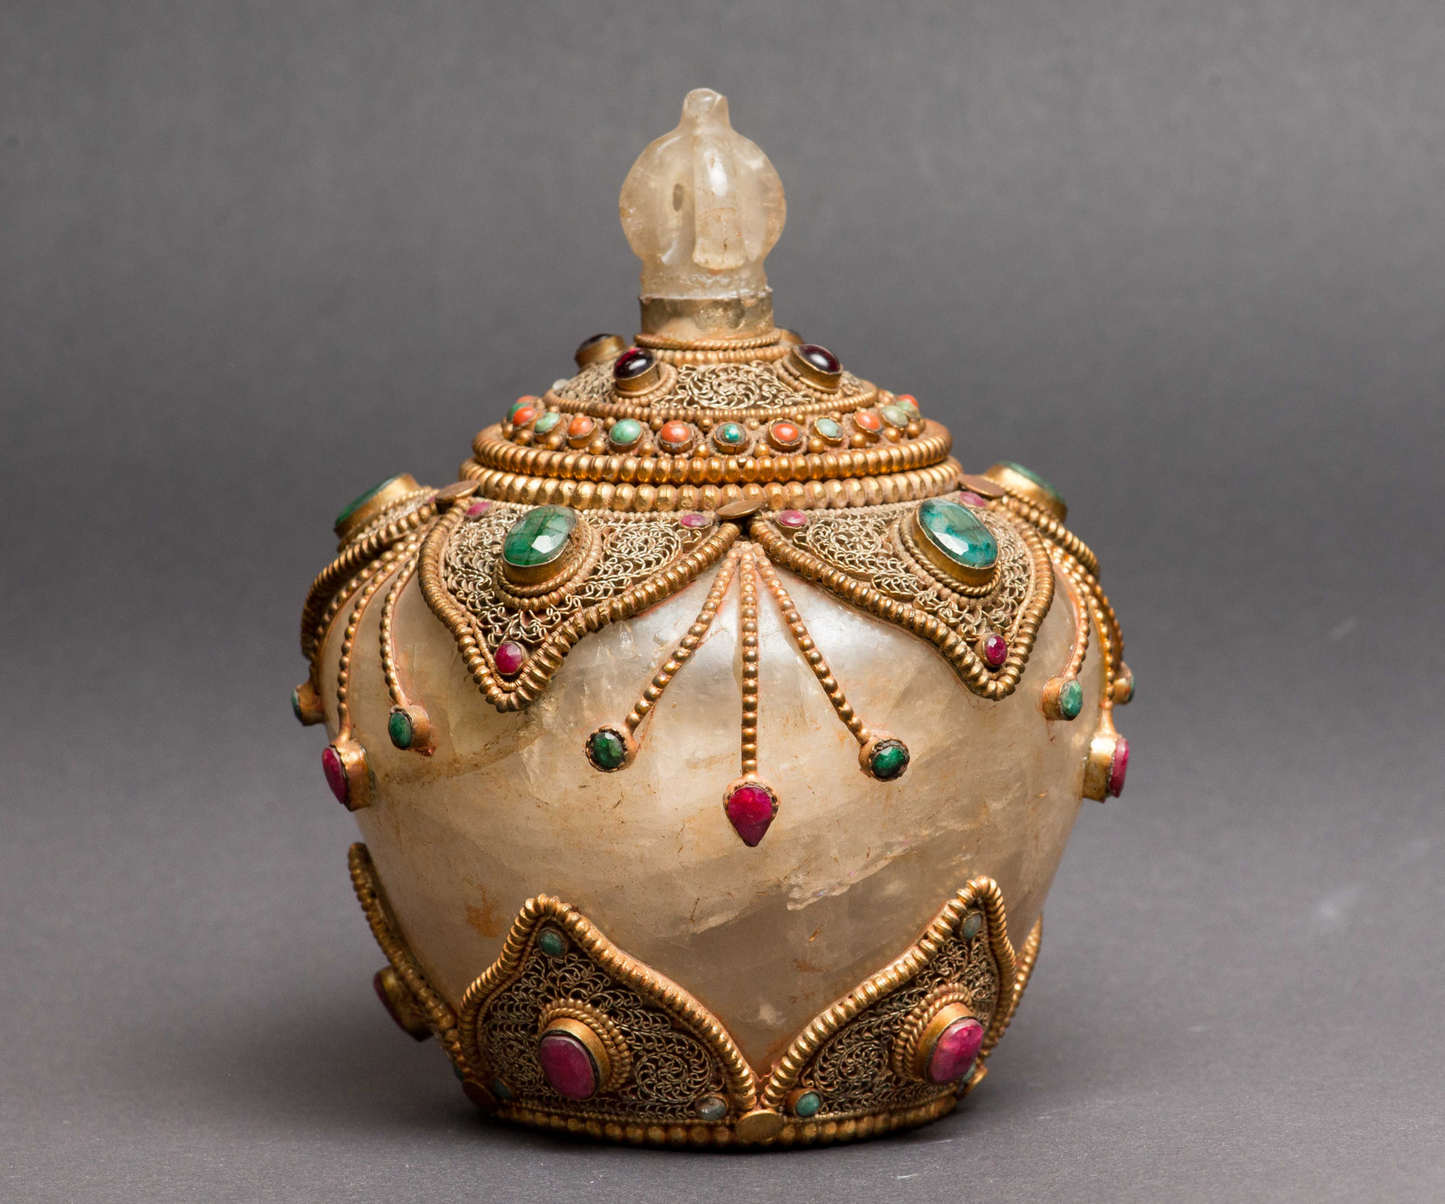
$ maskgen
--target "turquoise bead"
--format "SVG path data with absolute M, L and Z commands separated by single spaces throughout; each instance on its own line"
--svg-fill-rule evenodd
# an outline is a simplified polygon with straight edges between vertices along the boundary
M 888 405 L 881 408 L 880 412 L 883 418 L 892 426 L 899 429 L 906 428 L 913 416 L 907 409 L 899 405 Z
M 1051 484 L 1036 473 L 1016 462 L 1000 461 L 1001 465 L 1025 477 L 1052 497 L 1062 502 L 1062 498 L 1058 491 Z
M 547 956 L 554 959 L 563 956 L 566 950 L 566 942 L 560 933 L 553 929 L 549 928 L 543 930 L 538 939 L 538 948 Z
M 836 420 L 824 417 L 814 420 L 813 427 L 815 433 L 825 440 L 832 442 L 840 441 L 843 436 L 842 427 Z
M 516 568 L 533 568 L 548 564 L 562 555 L 578 521 L 575 514 L 570 508 L 549 505 L 535 508 L 527 514 L 508 531 L 503 544 L 503 558 L 506 563 Z
M 629 447 L 635 444 L 641 439 L 643 432 L 643 426 L 638 420 L 630 418 L 625 418 L 615 421 L 609 433 L 609 439 L 614 446 L 621 447 Z
M 932 544 L 951 560 L 965 568 L 983 571 L 993 568 L 998 558 L 998 545 L 993 535 L 971 511 L 957 503 L 940 499 L 929 499 L 920 504 L 918 511 L 919 527 Z
M 715 1122 L 720 1121 L 726 1118 L 728 1109 L 726 1101 L 719 1096 L 711 1095 L 700 1099 L 695 1107 L 696 1114 L 704 1121 Z
M 809 1119 L 816 1115 L 821 1110 L 821 1099 L 816 1091 L 807 1091 L 798 1097 L 793 1106 L 793 1113 L 801 1119 Z
M 746 439 L 744 429 L 738 423 L 727 423 L 718 429 L 717 436 L 719 442 L 729 445 L 739 445 Z
M 971 940 L 978 935 L 982 928 L 983 922 L 982 914 L 976 912 L 971 912 L 966 917 L 961 926 L 961 934 L 964 940 Z
M 536 433 L 545 434 L 554 429 L 560 422 L 562 418 L 561 412 L 550 411 L 541 415 L 536 421 L 533 428 Z
M 1071 679 L 1059 690 L 1058 703 L 1059 709 L 1064 718 L 1072 720 L 1080 714 L 1083 702 L 1083 688 L 1077 679 Z

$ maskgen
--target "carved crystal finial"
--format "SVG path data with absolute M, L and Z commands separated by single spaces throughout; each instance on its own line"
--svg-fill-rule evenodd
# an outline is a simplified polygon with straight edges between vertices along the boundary
M 642 261 L 641 284 L 644 329 L 688 334 L 745 334 L 771 325 L 771 300 L 762 263 L 782 232 L 786 214 L 784 191 L 776 170 L 759 147 L 730 128 L 727 98 L 709 89 L 696 89 L 686 96 L 679 126 L 644 149 L 627 176 L 620 195 L 621 220 L 630 245 Z

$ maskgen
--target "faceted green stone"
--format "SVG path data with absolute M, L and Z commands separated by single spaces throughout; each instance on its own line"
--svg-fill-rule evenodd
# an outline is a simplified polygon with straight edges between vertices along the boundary
M 981 914 L 977 912 L 971 912 L 965 918 L 961 926 L 961 934 L 964 940 L 971 940 L 978 935 L 982 927 L 983 921 Z
M 400 474 L 396 474 L 383 480 L 361 494 L 343 509 L 337 517 L 334 525 L 340 526 L 365 503 L 386 486 L 397 480 Z
M 577 523 L 575 512 L 565 507 L 548 505 L 538 507 L 529 512 L 508 531 L 503 544 L 503 557 L 506 563 L 516 568 L 532 568 L 548 564 L 562 555 Z
M 391 712 L 388 721 L 388 734 L 395 747 L 404 750 L 410 748 L 414 737 L 413 727 L 410 717 L 405 710 L 398 708 Z
M 555 428 L 560 422 L 562 418 L 561 412 L 549 411 L 542 414 L 536 421 L 533 428 L 536 433 L 544 434 Z
M 874 776 L 882 780 L 890 780 L 900 775 L 909 763 L 910 755 L 906 746 L 900 741 L 890 740 L 879 744 L 870 756 L 870 765 Z
M 973 569 L 989 570 L 997 563 L 998 547 L 995 538 L 971 511 L 958 503 L 940 499 L 929 499 L 920 504 L 918 511 L 919 526 L 931 543 L 957 564 Z
M 638 420 L 630 418 L 624 418 L 616 421 L 609 432 L 610 441 L 616 446 L 625 447 L 633 445 L 641 439 L 643 431 L 642 425 Z
M 895 428 L 905 428 L 912 419 L 912 414 L 901 405 L 889 405 L 884 407 L 879 411 L 886 421 Z
M 824 417 L 815 420 L 813 426 L 817 434 L 824 439 L 833 441 L 840 440 L 843 434 L 841 426 L 836 420 Z
M 794 1114 L 803 1119 L 808 1119 L 816 1115 L 821 1107 L 821 1099 L 816 1091 L 807 1091 L 798 1098 L 793 1106 Z
M 1001 465 L 1025 477 L 1054 498 L 1062 501 L 1061 495 L 1050 483 L 1031 470 L 1016 462 L 1000 461 Z
M 566 952 L 566 942 L 560 933 L 553 929 L 547 928 L 542 931 L 538 938 L 538 946 L 545 955 L 552 958 L 559 958 Z
M 1077 679 L 1070 679 L 1062 688 L 1059 693 L 1058 703 L 1060 712 L 1065 718 L 1071 720 L 1077 717 L 1081 711 L 1083 702 L 1083 689 Z
M 621 736 L 611 729 L 603 728 L 593 733 L 589 739 L 589 755 L 594 764 L 604 770 L 613 770 L 619 768 L 626 760 L 626 746 Z
M 727 423 L 718 429 L 717 436 L 720 442 L 727 444 L 741 444 L 745 438 L 745 433 L 742 427 L 736 423 Z

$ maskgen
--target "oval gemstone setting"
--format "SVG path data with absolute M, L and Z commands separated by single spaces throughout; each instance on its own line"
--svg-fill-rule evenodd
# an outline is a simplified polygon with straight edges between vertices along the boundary
M 929 1081 L 936 1084 L 955 1082 L 963 1077 L 974 1063 L 983 1042 L 984 1030 L 978 1019 L 967 1017 L 950 1024 L 937 1039 L 927 1061 L 926 1076 Z
M 549 1031 L 541 1038 L 537 1051 L 537 1057 L 544 1075 L 552 1088 L 564 1097 L 575 1100 L 587 1100 L 597 1093 L 600 1083 L 599 1068 L 584 1043 L 565 1031 Z
M 629 448 L 635 445 L 641 440 L 643 433 L 643 426 L 638 420 L 631 418 L 623 418 L 616 421 L 609 432 L 609 440 L 614 447 L 621 448 Z
M 969 509 L 955 502 L 934 498 L 921 503 L 916 513 L 918 527 L 929 544 L 951 563 L 972 573 L 990 573 L 998 561 L 998 546 L 995 537 Z
M 538 507 L 529 512 L 508 531 L 503 543 L 503 557 L 505 564 L 516 569 L 536 569 L 553 563 L 563 555 L 577 524 L 577 516 L 570 508 L 552 505 Z

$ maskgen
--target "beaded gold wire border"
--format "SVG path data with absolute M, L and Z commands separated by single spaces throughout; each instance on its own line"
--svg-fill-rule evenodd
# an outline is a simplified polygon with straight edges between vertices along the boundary
M 519 976 L 542 925 L 550 920 L 560 927 L 603 972 L 668 1013 L 673 1022 L 696 1038 L 717 1059 L 723 1070 L 730 1109 L 741 1115 L 753 1110 L 757 1097 L 757 1079 L 750 1065 L 719 1021 L 685 989 L 620 950 L 574 908 L 555 898 L 544 895 L 527 900 L 514 922 L 498 959 L 465 990 L 458 1013 L 458 1030 L 462 1050 L 468 1064 L 480 1072 L 488 1070 L 479 1040 L 490 1002 Z
M 807 481 L 904 473 L 942 463 L 952 450 L 952 435 L 938 423 L 924 419 L 922 435 L 905 442 L 881 442 L 874 446 L 821 452 L 779 453 L 763 456 L 698 457 L 685 455 L 644 457 L 562 450 L 508 442 L 503 436 L 500 423 L 483 429 L 473 440 L 473 461 L 484 469 L 494 469 L 520 476 L 601 481 L 633 481 L 646 484 L 691 485 Z M 730 410 L 722 412 L 727 421 L 741 421 Z M 720 415 L 710 412 L 704 417 L 717 422 Z M 770 421 L 783 416 L 775 412 L 766 412 Z
M 487 701 L 500 711 L 518 711 L 536 699 L 561 666 L 568 652 L 586 634 L 628 617 L 682 590 L 725 554 L 740 533 L 734 524 L 724 523 L 703 537 L 697 546 L 652 577 L 569 617 L 533 650 L 514 685 L 504 684 L 469 612 L 452 598 L 443 581 L 442 565 L 447 543 L 466 515 L 459 506 L 436 522 L 421 545 L 417 568 L 418 581 L 427 605 L 452 633 L 468 671 Z
M 967 911 L 981 905 L 989 946 L 997 967 L 1000 993 L 979 1051 L 979 1066 L 1001 1037 L 1012 1015 L 1004 1005 L 1004 991 L 1010 990 L 1010 1004 L 1018 973 L 1016 954 L 1008 938 L 1005 907 L 1000 888 L 993 879 L 980 877 L 972 880 L 943 906 L 918 940 L 905 953 L 818 1016 L 791 1043 L 770 1074 L 761 1097 L 762 1107 L 781 1109 L 810 1060 L 824 1044 L 859 1013 L 891 995 L 913 980 L 939 953 Z
M 457 1014 L 430 984 L 392 920 L 374 864 L 364 843 L 358 842 L 351 845 L 348 854 L 348 866 L 354 892 L 374 938 L 390 964 L 412 995 L 428 1025 L 455 1066 L 465 1075 L 470 1064 L 461 1041 Z
M 750 525 L 749 537 L 759 543 L 769 558 L 851 604 L 929 641 L 940 651 L 975 695 L 998 701 L 1014 693 L 1030 657 L 1037 632 L 1053 601 L 1054 585 L 1052 562 L 1042 537 L 1024 522 L 1016 527 L 1029 552 L 1031 571 L 1030 593 L 1008 636 L 1009 649 L 1006 660 L 997 672 L 991 671 L 967 640 L 937 618 L 892 597 L 830 565 L 795 545 L 775 526 L 770 516 L 760 515 Z
M 426 526 L 438 514 L 435 503 L 430 501 L 394 519 L 385 519 L 357 534 L 313 581 L 303 606 L 300 635 L 302 655 L 312 660 L 329 627 L 328 610 L 334 615 L 347 593 L 355 587 L 355 582 L 343 588 L 347 578 L 364 571 L 382 554 L 410 533 Z
M 500 955 L 467 989 L 456 1011 L 433 989 L 396 927 L 367 847 L 358 841 L 349 849 L 348 862 L 353 887 L 374 938 L 456 1068 L 468 1097 L 497 1118 L 536 1127 L 639 1145 L 694 1147 L 747 1145 L 774 1149 L 866 1139 L 926 1123 L 949 1113 L 988 1073 L 984 1061 L 1013 1020 L 1036 963 L 1043 926 L 1039 918 L 1017 956 L 1008 940 L 1002 894 L 993 879 L 975 878 L 959 891 L 901 956 L 818 1016 L 794 1039 L 784 1057 L 764 1076 L 753 1070 L 720 1021 L 685 989 L 623 952 L 573 907 L 548 895 L 529 899 L 519 911 Z M 666 1011 L 718 1058 L 726 1079 L 731 1120 L 664 1125 L 627 1123 L 587 1116 L 584 1106 L 571 1111 L 552 1111 L 498 1101 L 486 1084 L 490 1073 L 480 1050 L 479 1031 L 489 1002 L 521 973 L 525 960 L 544 923 L 556 923 L 607 974 Z M 960 1087 L 913 1106 L 816 1121 L 786 1115 L 780 1110 L 811 1055 L 864 1008 L 905 986 L 927 965 L 967 910 L 982 905 L 990 948 L 999 971 L 1000 991 L 974 1070 Z

